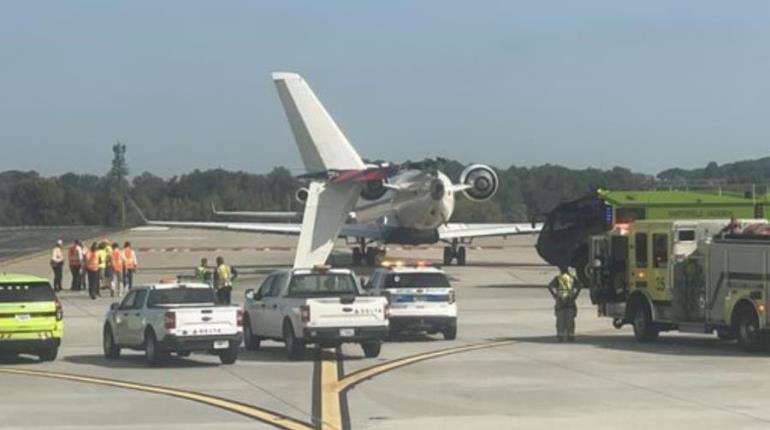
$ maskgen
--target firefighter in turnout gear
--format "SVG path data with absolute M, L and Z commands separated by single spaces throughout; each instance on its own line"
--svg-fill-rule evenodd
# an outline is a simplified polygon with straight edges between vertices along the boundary
M 560 274 L 553 279 L 548 285 L 548 289 L 555 301 L 555 308 L 557 339 L 560 342 L 568 341 L 571 342 L 575 340 L 575 318 L 577 314 L 576 300 L 580 292 L 580 288 L 575 279 L 569 272 L 568 267 L 560 267 Z

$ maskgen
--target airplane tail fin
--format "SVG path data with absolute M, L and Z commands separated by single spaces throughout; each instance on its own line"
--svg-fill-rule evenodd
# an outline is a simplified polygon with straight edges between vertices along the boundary
M 293 73 L 280 72 L 271 74 L 272 76 L 307 172 L 319 172 L 329 170 L 340 170 L 363 169 L 365 165 L 360 157 L 306 82 L 300 75 Z

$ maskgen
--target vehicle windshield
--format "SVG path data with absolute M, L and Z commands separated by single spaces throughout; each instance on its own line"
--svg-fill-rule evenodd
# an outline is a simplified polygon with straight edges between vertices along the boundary
M 46 282 L 38 282 L 36 283 L 0 283 L 0 303 L 29 302 L 43 302 L 55 300 L 55 295 L 50 285 Z
M 359 293 L 354 278 L 349 274 L 308 274 L 306 275 L 295 275 L 290 282 L 288 290 L 288 295 L 292 297 L 327 296 L 350 295 Z
M 212 305 L 216 303 L 216 298 L 213 290 L 208 288 L 172 288 L 168 289 L 151 290 L 147 304 L 148 308 L 161 305 L 176 304 L 205 304 Z
M 385 280 L 385 288 L 451 288 L 450 284 L 446 276 L 442 273 L 395 273 L 391 274 L 388 274 Z

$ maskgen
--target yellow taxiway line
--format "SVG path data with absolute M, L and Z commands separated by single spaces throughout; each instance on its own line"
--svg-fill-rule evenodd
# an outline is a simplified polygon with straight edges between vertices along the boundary
M 190 391 L 126 381 L 63 373 L 11 368 L 0 368 L 0 373 L 42 377 L 127 389 L 193 401 L 242 415 L 281 429 L 292 430 L 316 430 L 313 426 L 280 414 L 256 407 L 218 397 L 212 396 Z
M 519 342 L 515 340 L 501 340 L 448 348 L 421 353 L 386 362 L 382 364 L 366 368 L 352 373 L 339 380 L 334 389 L 338 392 L 343 392 L 364 381 L 386 372 L 402 367 L 424 361 L 449 355 L 509 345 Z
M 343 419 L 343 409 L 342 404 L 346 402 L 345 393 L 354 386 L 381 374 L 406 366 L 420 362 L 450 355 L 514 344 L 520 342 L 516 340 L 500 340 L 448 348 L 421 353 L 393 360 L 357 371 L 340 378 L 340 352 L 334 353 L 330 350 L 321 351 L 320 379 L 320 430 L 345 430 L 350 428 L 349 417 Z

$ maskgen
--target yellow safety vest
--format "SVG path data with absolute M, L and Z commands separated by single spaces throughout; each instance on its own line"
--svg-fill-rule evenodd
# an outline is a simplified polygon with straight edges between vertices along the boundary
M 101 269 L 105 269 L 107 266 L 107 257 L 108 253 L 107 253 L 106 249 L 102 248 L 97 251 L 98 259 L 98 267 Z
M 197 266 L 195 270 L 195 277 L 201 280 L 205 280 L 206 275 L 209 269 L 205 266 Z
M 574 281 L 573 277 L 570 274 L 566 273 L 558 276 L 558 280 L 559 284 L 558 294 L 559 298 L 564 299 L 568 299 L 572 297 L 572 293 L 573 289 Z
M 217 288 L 229 287 L 232 286 L 232 274 L 230 266 L 226 264 L 222 264 L 217 267 L 217 273 L 218 277 L 217 282 Z

